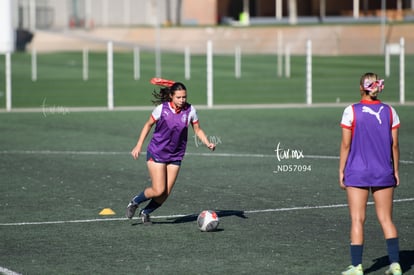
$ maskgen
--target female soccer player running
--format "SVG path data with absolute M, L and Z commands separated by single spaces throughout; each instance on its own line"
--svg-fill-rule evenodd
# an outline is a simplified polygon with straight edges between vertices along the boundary
M 341 274 L 346 275 L 363 275 L 362 259 L 364 240 L 364 224 L 366 216 L 366 208 L 370 190 L 374 200 L 377 217 L 382 229 L 386 242 L 390 265 L 385 274 L 399 275 L 403 273 L 399 264 L 399 246 L 397 230 L 392 220 L 393 198 L 394 188 L 399 185 L 399 158 L 398 129 L 400 125 L 399 117 L 393 108 L 377 99 L 378 94 L 383 90 L 383 80 L 379 80 L 377 75 L 373 73 L 365 73 L 360 80 L 360 87 L 361 101 L 347 107 L 344 111 L 341 122 L 342 132 L 342 139 L 340 149 L 339 176 L 339 183 L 341 188 L 346 190 L 348 201 L 351 222 L 350 237 L 351 241 L 350 250 L 352 264 Z
M 152 186 L 147 188 L 133 198 L 127 207 L 126 216 L 131 219 L 135 214 L 136 210 L 141 203 L 150 200 L 146 207 L 141 210 L 139 214 L 143 223 L 150 223 L 150 214 L 165 202 L 172 190 L 179 172 L 181 163 L 185 153 L 188 135 L 188 126 L 191 125 L 197 137 L 212 151 L 215 149 L 215 144 L 210 142 L 202 129 L 201 129 L 195 108 L 187 102 L 187 90 L 183 83 L 154 78 L 150 81 L 156 85 L 167 86 L 161 88 L 158 93 L 154 91 L 154 104 L 158 105 L 153 111 L 150 117 L 142 129 L 136 145 L 132 150 L 131 154 L 134 159 L 138 159 L 144 142 L 152 127 L 156 125 L 147 149 L 147 165 L 150 176 L 152 182 Z

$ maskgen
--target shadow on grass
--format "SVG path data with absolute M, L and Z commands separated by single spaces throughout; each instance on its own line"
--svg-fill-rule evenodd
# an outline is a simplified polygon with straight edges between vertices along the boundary
M 400 251 L 400 263 L 403 273 L 405 273 L 412 269 L 414 265 L 414 250 L 402 250 L 404 251 Z M 374 262 L 370 267 L 364 270 L 364 274 L 374 273 L 374 272 L 379 270 L 385 267 L 388 267 L 390 263 L 389 262 L 388 256 L 384 256 L 373 260 Z
M 247 218 L 244 214 L 244 211 L 236 210 L 215 210 L 215 211 L 220 218 L 230 216 L 236 216 L 244 219 L 248 219 Z M 170 219 L 173 220 L 172 223 L 181 223 L 192 222 L 197 220 L 198 214 L 190 214 L 192 215 L 187 215 L 183 217 L 175 218 Z
M 154 224 L 169 224 L 184 223 L 193 222 L 197 220 L 199 214 L 190 214 L 188 215 L 176 218 L 169 218 L 165 221 L 156 221 L 152 220 L 153 225 Z M 230 216 L 234 216 L 239 217 L 244 219 L 248 218 L 244 215 L 244 211 L 236 210 L 216 210 L 214 211 L 218 214 L 219 218 Z M 133 226 L 141 224 L 141 222 L 137 222 L 132 224 Z

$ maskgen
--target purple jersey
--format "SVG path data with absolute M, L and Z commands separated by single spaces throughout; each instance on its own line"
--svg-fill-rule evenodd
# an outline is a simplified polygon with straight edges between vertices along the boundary
M 156 126 L 151 140 L 147 149 L 156 160 L 162 162 L 169 162 L 182 160 L 184 156 L 186 148 L 188 136 L 188 127 L 190 124 L 199 123 L 195 109 L 189 103 L 184 109 L 177 111 L 173 108 L 171 102 L 164 102 L 164 103 L 156 107 L 152 113 L 152 117 L 156 122 Z
M 400 126 L 398 115 L 392 107 L 377 100 L 375 101 L 362 101 L 359 103 L 348 106 L 344 112 L 341 123 L 341 127 L 352 130 L 352 138 L 350 150 L 347 160 L 344 173 L 344 181 L 346 186 L 365 187 L 379 187 L 394 186 L 396 182 L 395 180 L 392 159 L 392 129 L 397 128 Z

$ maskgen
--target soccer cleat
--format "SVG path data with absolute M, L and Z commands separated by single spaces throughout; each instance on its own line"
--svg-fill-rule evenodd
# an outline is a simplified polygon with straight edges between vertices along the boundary
M 364 274 L 363 269 L 361 264 L 360 264 L 356 266 L 350 265 L 344 272 L 343 270 L 342 275 L 362 275 Z
M 142 210 L 139 214 L 139 215 L 141 218 L 142 224 L 147 225 L 153 224 L 152 223 L 150 219 L 150 215 L 145 213 Z
M 131 201 L 128 205 L 126 211 L 126 216 L 127 218 L 132 219 L 135 214 L 136 211 L 138 207 L 138 204 L 134 203 L 136 202 Z
M 396 262 L 394 263 L 392 263 L 389 267 L 389 269 L 384 273 L 387 275 L 400 275 L 402 274 L 402 270 L 400 264 Z

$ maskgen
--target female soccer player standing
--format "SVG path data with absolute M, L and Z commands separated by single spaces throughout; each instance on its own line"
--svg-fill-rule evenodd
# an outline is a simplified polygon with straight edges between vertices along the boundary
M 383 90 L 383 80 L 379 80 L 377 75 L 373 73 L 365 73 L 360 80 L 360 87 L 361 101 L 347 107 L 344 111 L 341 122 L 342 132 L 342 139 L 340 149 L 339 176 L 339 183 L 341 188 L 346 190 L 351 222 L 350 237 L 351 241 L 350 250 L 352 264 L 341 274 L 346 275 L 363 275 L 362 260 L 364 240 L 364 224 L 366 216 L 366 208 L 370 190 L 375 203 L 375 208 L 378 220 L 382 228 L 386 242 L 390 265 L 385 274 L 399 275 L 403 273 L 399 264 L 399 247 L 397 230 L 392 219 L 393 198 L 394 188 L 399 185 L 399 158 L 398 129 L 400 125 L 399 117 L 393 108 L 377 99 L 378 94 Z
M 135 214 L 136 210 L 141 203 L 150 200 L 146 207 L 141 210 L 139 214 L 143 223 L 150 223 L 150 214 L 164 203 L 168 197 L 174 185 L 180 169 L 181 162 L 184 156 L 186 148 L 188 135 L 188 126 L 191 125 L 197 137 L 211 150 L 215 150 L 215 144 L 210 142 L 202 129 L 201 129 L 195 108 L 187 102 L 187 90 L 183 83 L 155 78 L 151 80 L 152 84 L 163 86 L 158 93 L 154 91 L 155 100 L 153 102 L 158 105 L 153 111 L 149 119 L 145 124 L 141 132 L 136 145 L 132 150 L 131 154 L 134 159 L 138 159 L 144 142 L 154 124 L 156 125 L 147 149 L 147 165 L 150 176 L 152 182 L 152 186 L 147 188 L 139 194 L 132 198 L 131 202 L 127 206 L 126 216 L 131 219 Z

